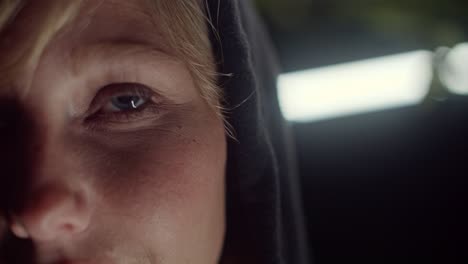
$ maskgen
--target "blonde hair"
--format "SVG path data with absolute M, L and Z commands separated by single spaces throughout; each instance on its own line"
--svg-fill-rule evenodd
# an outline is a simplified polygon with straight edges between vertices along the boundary
M 177 57 L 186 63 L 197 88 L 204 99 L 213 110 L 221 116 L 222 111 L 221 100 L 221 92 L 217 84 L 216 66 L 209 37 L 209 22 L 203 8 L 203 1 L 199 0 L 183 1 L 175 0 L 147 0 L 151 5 L 154 16 L 158 23 L 162 24 L 161 28 L 167 30 L 163 33 L 167 37 L 175 51 Z M 0 71 L 7 76 L 12 76 L 18 68 L 16 65 L 36 65 L 47 45 L 56 34 L 64 27 L 66 23 L 73 20 L 79 12 L 82 1 L 66 1 L 53 1 L 45 8 L 47 9 L 36 24 L 37 30 L 27 37 L 27 41 L 22 41 L 22 46 L 12 55 L 2 59 L 2 65 Z M 4 31 L 10 22 L 14 20 L 16 15 L 28 0 L 0 0 L 0 32 Z
M 34 21 L 34 26 L 38 29 L 25 36 L 22 40 L 8 56 L 3 56 L 0 70 L 3 76 L 0 79 L 0 85 L 4 86 L 8 81 L 9 76 L 17 76 L 17 71 L 20 71 L 21 66 L 26 67 L 37 65 L 40 58 L 49 41 L 59 32 L 62 27 L 78 13 L 79 2 L 75 1 L 57 1 L 45 7 L 46 12 L 42 13 Z M 8 29 L 8 25 L 14 20 L 16 16 L 27 2 L 23 0 L 0 0 L 0 33 Z

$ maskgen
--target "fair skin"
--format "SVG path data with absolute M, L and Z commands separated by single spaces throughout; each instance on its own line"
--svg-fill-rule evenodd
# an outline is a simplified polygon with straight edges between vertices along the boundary
M 149 18 L 144 1 L 104 0 L 87 2 L 79 16 L 49 42 L 37 65 L 22 65 L 14 76 L 8 76 L 7 87 L 0 87 L 0 100 L 7 98 L 27 117 L 21 127 L 28 127 L 27 132 L 16 136 L 19 143 L 13 146 L 25 146 L 15 162 L 26 175 L 14 175 L 18 169 L 11 165 L 0 179 L 2 188 L 13 180 L 7 177 L 22 177 L 28 180 L 18 187 L 24 191 L 14 197 L 21 200 L 21 206 L 5 209 L 0 214 L 8 218 L 7 224 L 0 222 L 0 229 L 8 227 L 16 237 L 30 240 L 34 247 L 34 263 L 102 264 L 217 263 L 221 251 L 224 235 L 224 173 L 226 158 L 226 147 L 223 122 L 200 95 L 186 65 L 176 57 L 155 23 Z M 17 17 L 8 32 L 0 36 L 0 58 L 13 53 L 34 27 L 34 23 L 28 23 L 28 18 L 41 12 L 40 5 L 52 0 L 30 2 Z M 0 69 L 7 67 L 0 59 Z

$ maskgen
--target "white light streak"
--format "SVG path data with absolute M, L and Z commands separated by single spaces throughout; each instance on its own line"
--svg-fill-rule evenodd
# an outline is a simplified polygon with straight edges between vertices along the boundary
M 278 82 L 280 106 L 284 115 L 288 120 L 302 122 L 326 119 L 348 115 L 373 111 L 419 103 L 427 93 L 432 76 L 431 62 L 432 58 L 432 53 L 428 51 L 415 51 L 406 53 L 349 63 L 289 73 L 280 75 Z

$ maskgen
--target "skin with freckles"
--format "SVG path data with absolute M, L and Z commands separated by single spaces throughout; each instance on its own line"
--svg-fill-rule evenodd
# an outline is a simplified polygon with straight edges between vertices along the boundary
M 158 27 L 146 12 L 145 1 L 105 0 L 86 2 L 78 16 L 49 42 L 36 64 L 25 64 L 0 83 L 0 118 L 15 117 L 11 124 L 6 122 L 1 134 L 7 143 L 0 156 L 4 170 L 0 179 L 4 194 L 10 188 L 12 195 L 3 197 L 0 225 L 1 246 L 28 243 L 29 263 L 103 263 L 107 264 L 186 263 L 218 263 L 224 237 L 224 174 L 226 158 L 226 147 L 223 121 L 201 96 L 185 63 L 177 57 Z M 0 58 L 14 54 L 35 27 L 28 19 L 33 15 L 39 17 L 47 1 L 31 1 L 16 18 L 8 32 L 0 36 Z M 5 60 L 0 60 L 0 69 L 8 69 Z M 21 255 L 27 254 L 19 247 L 15 253 Z

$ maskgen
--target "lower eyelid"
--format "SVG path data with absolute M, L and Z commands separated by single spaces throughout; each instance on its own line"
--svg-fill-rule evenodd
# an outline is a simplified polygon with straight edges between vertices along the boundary
M 102 114 L 97 113 L 97 114 L 86 119 L 84 123 L 86 127 L 92 130 L 125 130 L 129 128 L 140 127 L 144 126 L 153 125 L 157 121 L 161 119 L 164 114 L 169 110 L 156 104 L 152 103 L 145 106 L 140 110 L 117 112 Z

